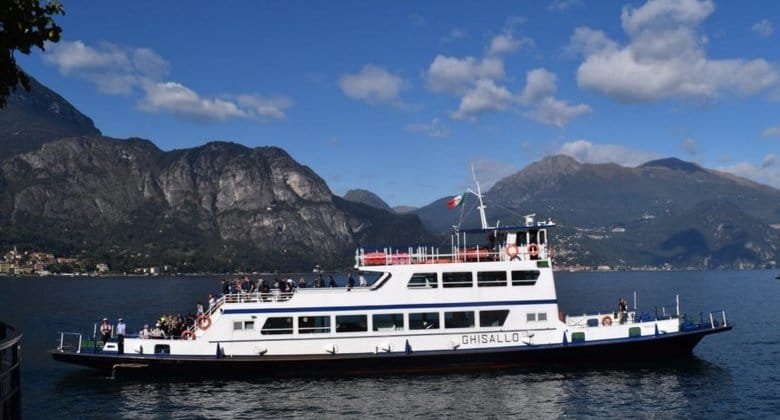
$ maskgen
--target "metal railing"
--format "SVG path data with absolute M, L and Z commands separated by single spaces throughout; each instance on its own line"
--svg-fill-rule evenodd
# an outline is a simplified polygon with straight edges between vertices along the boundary
M 492 248 L 482 247 L 455 248 L 450 253 L 441 253 L 437 247 L 410 247 L 406 249 L 400 249 L 386 248 L 368 253 L 364 248 L 357 249 L 355 255 L 356 266 L 393 265 L 450 263 L 457 262 L 485 262 L 518 260 L 523 261 L 547 259 L 551 257 L 551 248 L 547 245 L 540 245 L 532 244 L 536 247 L 532 250 L 530 246 L 509 246 L 493 252 Z
M 22 335 L 20 331 L 10 325 L 0 322 L 0 419 L 21 419 L 21 374 L 20 369 L 21 357 L 20 352 Z

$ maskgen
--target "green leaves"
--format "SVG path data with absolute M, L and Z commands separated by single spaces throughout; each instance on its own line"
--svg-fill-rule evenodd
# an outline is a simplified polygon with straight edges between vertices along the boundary
M 53 16 L 65 14 L 63 5 L 58 1 L 52 1 L 42 6 L 38 0 L 7 0 L 0 2 L 0 108 L 5 107 L 7 97 L 20 84 L 24 89 L 29 90 L 29 79 L 16 65 L 13 51 L 18 51 L 24 54 L 29 54 L 33 45 L 44 51 L 45 42 L 59 42 L 62 30 L 54 21 Z

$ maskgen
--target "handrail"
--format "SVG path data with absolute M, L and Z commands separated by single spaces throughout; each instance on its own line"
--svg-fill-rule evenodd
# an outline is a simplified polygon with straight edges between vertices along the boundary
M 533 256 L 527 246 L 516 246 L 517 255 L 509 255 L 506 248 L 502 248 L 498 251 L 492 251 L 486 247 L 459 247 L 448 253 L 441 253 L 437 247 L 410 247 L 405 250 L 387 248 L 371 252 L 366 252 L 365 248 L 358 248 L 355 253 L 356 266 L 394 265 L 469 262 L 518 261 L 545 260 L 551 258 L 553 249 L 547 244 L 537 245 L 538 254 Z
M 21 331 L 14 327 L 0 321 L 0 360 L 4 361 L 0 365 L 0 417 L 17 418 L 21 418 L 21 341 L 22 335 Z

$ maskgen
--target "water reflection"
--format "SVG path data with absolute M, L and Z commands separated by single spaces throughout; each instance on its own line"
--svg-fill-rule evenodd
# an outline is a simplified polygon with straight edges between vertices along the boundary
M 87 416 L 103 417 L 109 412 L 119 418 L 157 417 L 174 418 L 312 418 L 335 417 L 499 417 L 527 418 L 573 416 L 613 417 L 617 412 L 632 416 L 637 407 L 641 407 L 643 417 L 687 417 L 716 397 L 720 404 L 739 401 L 739 397 L 731 394 L 733 386 L 729 371 L 715 364 L 695 357 L 672 364 L 564 370 L 540 370 L 504 373 L 316 379 L 194 381 L 186 380 L 162 383 L 136 379 L 112 379 L 84 370 L 65 375 L 58 383 L 57 394 L 88 411 Z M 100 401 L 111 401 L 110 408 L 104 408 Z M 84 418 L 85 412 L 71 413 Z

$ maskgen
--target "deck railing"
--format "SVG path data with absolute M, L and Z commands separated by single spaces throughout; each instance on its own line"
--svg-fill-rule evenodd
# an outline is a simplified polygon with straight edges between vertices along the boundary
M 20 353 L 22 332 L 7 324 L 0 322 L 0 419 L 17 419 L 21 418 L 21 389 L 20 384 L 21 374 L 20 369 L 21 357 Z
M 476 246 L 477 247 L 457 248 L 448 253 L 442 253 L 437 247 L 411 247 L 404 249 L 395 249 L 390 247 L 375 251 L 368 252 L 363 248 L 356 249 L 355 258 L 357 266 L 394 265 L 417 264 L 431 264 L 469 262 L 522 261 L 546 259 L 551 258 L 552 251 L 548 245 L 540 245 L 532 244 L 528 246 L 508 246 L 496 251 L 492 248 Z

